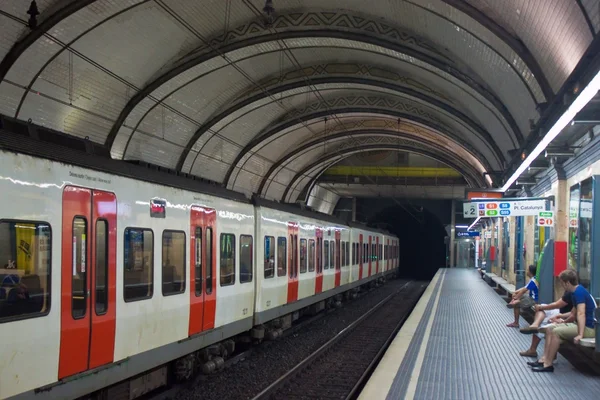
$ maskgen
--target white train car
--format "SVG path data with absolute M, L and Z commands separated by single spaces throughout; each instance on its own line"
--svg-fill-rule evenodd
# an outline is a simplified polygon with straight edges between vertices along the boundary
M 3 292 L 0 300 L 0 332 L 4 345 L 0 350 L 4 371 L 0 376 L 0 398 L 4 398 L 63 379 L 94 368 L 128 359 L 135 365 L 137 355 L 147 368 L 164 363 L 164 353 L 185 355 L 185 349 L 168 349 L 169 345 L 192 338 L 196 349 L 212 343 L 216 337 L 229 336 L 251 329 L 253 321 L 252 245 L 254 230 L 253 206 L 251 205 L 89 170 L 16 153 L 2 152 L 0 160 L 2 200 L 0 210 L 0 240 L 4 245 Z M 239 264 L 245 260 L 250 263 L 248 272 Z M 197 335 L 210 330 L 213 335 Z M 155 348 L 164 350 L 150 354 Z
M 257 241 L 262 244 L 257 249 L 257 265 L 262 267 L 257 271 L 255 313 L 255 326 L 277 318 L 284 316 L 338 294 L 349 289 L 350 278 L 349 251 L 350 229 L 333 218 L 315 218 L 316 214 L 308 213 L 298 214 L 299 210 L 286 206 L 258 199 L 255 211 Z
M 209 370 L 216 368 L 216 357 L 226 358 L 239 338 L 262 338 L 259 333 L 271 325 L 281 327 L 280 320 L 291 323 L 292 316 L 310 308 L 319 311 L 326 302 L 377 278 L 375 273 L 361 272 L 351 259 L 359 258 L 358 238 L 363 236 L 366 244 L 376 234 L 365 228 L 352 228 L 333 218 L 278 204 L 252 204 L 244 196 L 189 179 L 74 150 L 1 131 L 0 144 L 0 267 L 0 367 L 0 398 L 74 398 L 106 388 L 106 397 L 111 398 L 110 389 L 126 385 L 131 399 L 166 383 L 168 367 L 173 366 L 177 376 L 189 376 L 198 360 Z

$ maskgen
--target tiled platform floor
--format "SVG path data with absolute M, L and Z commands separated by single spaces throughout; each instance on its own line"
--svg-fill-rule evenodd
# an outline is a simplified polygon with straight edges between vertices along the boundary
M 520 357 L 518 352 L 529 347 L 531 336 L 522 334 L 515 328 L 506 328 L 506 324 L 512 320 L 512 311 L 507 309 L 505 301 L 472 270 L 460 269 L 444 269 L 439 271 L 413 312 L 404 325 L 359 398 L 368 400 L 383 399 L 520 399 L 524 398 L 547 399 L 600 399 L 600 377 L 586 375 L 576 370 L 566 359 L 559 355 L 554 373 L 532 373 L 525 362 L 533 359 Z M 541 354 L 543 347 L 543 341 L 537 350 Z M 526 322 L 521 319 L 521 326 L 527 326 Z

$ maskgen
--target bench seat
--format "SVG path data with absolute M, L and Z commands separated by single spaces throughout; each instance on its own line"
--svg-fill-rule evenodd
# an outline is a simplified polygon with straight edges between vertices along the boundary
M 584 347 L 595 348 L 595 338 L 585 338 L 580 340 L 580 346 Z
M 495 277 L 491 279 L 499 286 L 503 285 L 501 284 L 506 284 L 509 282 L 504 279 L 498 276 Z
M 504 290 L 510 295 L 511 295 L 516 291 L 516 287 L 513 285 L 508 283 L 504 283 L 499 286 Z

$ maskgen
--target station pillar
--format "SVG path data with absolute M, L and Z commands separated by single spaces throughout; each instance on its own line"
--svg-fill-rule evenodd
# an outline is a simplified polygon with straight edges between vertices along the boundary
M 558 274 L 568 268 L 568 246 L 569 224 L 569 190 L 565 173 L 561 165 L 555 165 L 555 169 L 557 174 L 555 202 L 554 229 L 554 276 L 558 276 Z M 555 299 L 561 290 L 555 288 Z

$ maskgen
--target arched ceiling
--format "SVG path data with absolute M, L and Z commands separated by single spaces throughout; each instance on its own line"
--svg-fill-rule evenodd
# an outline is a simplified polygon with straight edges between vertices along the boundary
M 139 159 L 222 183 L 232 189 L 285 201 L 297 201 L 327 166 L 357 152 L 378 149 L 408 150 L 435 158 L 460 171 L 470 185 L 487 186 L 494 184 L 485 173 L 504 169 L 511 155 L 528 138 L 530 123 L 540 117 L 538 110 L 553 99 L 570 76 L 600 28 L 600 8 L 594 0 L 377 0 L 273 0 L 276 13 L 271 24 L 265 24 L 264 0 L 38 0 L 38 27 L 27 27 L 29 1 L 3 0 L 0 4 L 0 112 L 107 145 L 115 159 Z

